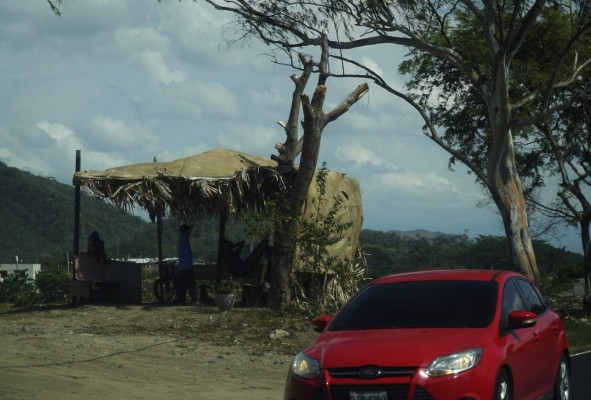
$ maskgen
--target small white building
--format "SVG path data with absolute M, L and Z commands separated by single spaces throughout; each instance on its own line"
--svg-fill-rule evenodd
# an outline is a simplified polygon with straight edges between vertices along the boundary
M 35 279 L 36 274 L 41 271 L 41 264 L 0 264 L 0 281 L 7 277 L 9 273 L 13 272 L 15 270 L 26 270 L 29 278 L 31 279 Z

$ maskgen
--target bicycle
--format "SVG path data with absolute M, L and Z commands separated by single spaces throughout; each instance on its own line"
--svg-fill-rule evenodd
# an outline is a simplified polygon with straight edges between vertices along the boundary
M 175 273 L 176 269 L 176 262 L 172 261 L 168 261 L 166 262 L 162 262 L 159 266 L 160 277 L 154 281 L 153 286 L 153 290 L 156 297 L 160 303 L 172 303 L 175 298 L 175 291 L 173 281 L 173 277 Z

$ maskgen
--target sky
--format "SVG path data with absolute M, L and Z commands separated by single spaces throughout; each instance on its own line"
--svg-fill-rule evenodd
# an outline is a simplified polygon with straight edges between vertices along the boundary
M 215 10 L 202 2 L 141 0 L 63 0 L 61 17 L 54 16 L 45 0 L 0 1 L 0 160 L 11 166 L 71 185 L 76 151 L 81 150 L 82 170 L 99 170 L 133 163 L 171 160 L 222 147 L 268 157 L 275 152 L 274 145 L 285 141 L 285 133 L 276 121 L 287 120 L 294 85 L 289 76 L 299 71 L 272 62 L 267 47 L 255 40 L 240 41 L 228 47 L 227 41 L 238 38 L 229 24 L 232 15 Z M 476 237 L 480 235 L 503 235 L 502 221 L 494 209 L 477 206 L 487 197 L 462 165 L 449 172 L 447 153 L 422 134 L 422 119 L 411 107 L 369 82 L 370 92 L 340 118 L 327 126 L 323 134 L 319 163 L 326 162 L 327 168 L 359 180 L 361 186 L 365 229 L 405 231 L 419 229 Z M 364 64 L 382 72 L 397 88 L 403 88 L 403 78 L 395 72 L 405 53 L 403 48 L 365 50 L 355 55 Z M 329 111 L 341 102 L 361 81 L 329 78 L 325 111 Z M 553 245 L 580 252 L 580 241 L 574 229 L 564 228 L 557 237 L 547 238 Z M 314 79 L 306 92 L 312 94 Z

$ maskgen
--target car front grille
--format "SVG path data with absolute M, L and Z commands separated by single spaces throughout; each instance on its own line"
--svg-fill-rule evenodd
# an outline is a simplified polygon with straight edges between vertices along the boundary
M 350 391 L 374 391 L 387 392 L 388 400 L 406 400 L 409 392 L 409 383 L 393 384 L 377 384 L 377 380 L 375 384 L 351 385 L 338 385 L 339 379 L 353 379 L 369 383 L 374 379 L 387 378 L 408 377 L 410 381 L 416 370 L 416 367 L 390 367 L 362 366 L 364 367 L 342 368 L 333 368 L 328 370 L 329 376 L 335 380 L 330 386 L 331 396 L 333 400 L 350 400 Z M 426 389 L 420 386 L 416 386 L 413 395 L 413 400 L 434 400 L 434 398 L 428 393 Z
M 362 372 L 363 368 L 353 367 L 355 368 L 337 368 L 329 369 L 329 375 L 333 378 L 373 379 L 377 378 L 396 377 L 412 376 L 415 371 L 415 367 L 377 367 L 374 369 L 379 370 L 379 374 L 372 377 L 363 376 Z

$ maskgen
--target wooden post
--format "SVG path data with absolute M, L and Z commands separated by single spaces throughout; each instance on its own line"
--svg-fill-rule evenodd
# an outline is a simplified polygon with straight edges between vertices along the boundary
M 75 258 L 79 255 L 80 237 L 79 238 L 80 232 L 80 184 L 74 183 L 75 188 L 75 192 L 74 227 L 74 261 L 75 263 Z M 75 173 L 79 172 L 81 168 L 81 150 L 76 150 Z M 73 266 L 72 271 L 72 276 L 75 280 L 75 269 Z
M 157 229 L 158 251 L 158 257 L 159 275 L 161 279 L 163 276 L 163 261 L 162 238 L 162 234 L 163 230 L 162 223 L 162 210 L 160 206 L 157 206 L 156 211 Z
M 80 298 L 80 293 L 78 293 L 79 289 L 77 285 L 79 282 L 76 281 L 76 260 L 79 254 L 80 234 L 80 184 L 73 182 L 75 187 L 74 222 L 74 241 L 73 245 L 74 249 L 73 256 L 72 276 L 71 287 L 72 293 L 71 300 L 71 304 L 74 308 L 78 305 Z M 78 173 L 81 168 L 81 150 L 76 150 L 75 172 Z
M 223 242 L 225 239 L 225 225 L 227 217 L 226 212 L 220 212 L 219 226 L 218 249 L 217 267 L 216 274 L 216 284 L 220 284 L 222 277 L 222 272 L 225 268 L 225 264 L 223 255 L 223 251 L 224 247 Z

